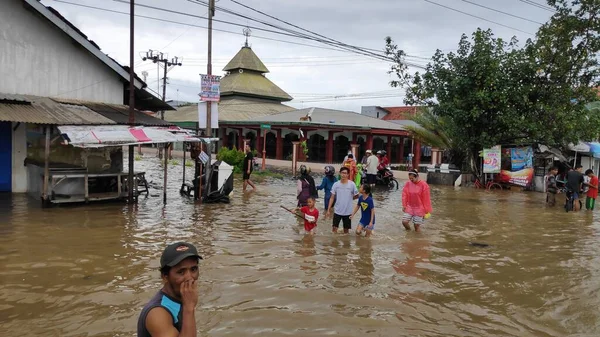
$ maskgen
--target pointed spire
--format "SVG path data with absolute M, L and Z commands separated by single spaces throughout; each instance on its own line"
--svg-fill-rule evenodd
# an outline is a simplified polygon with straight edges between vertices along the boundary
M 231 60 L 223 69 L 224 71 L 228 71 L 232 72 L 240 69 L 245 70 L 253 71 L 261 73 L 268 73 L 269 71 L 267 68 L 250 47 L 244 46 Z
M 246 37 L 245 46 L 246 47 L 248 48 L 249 47 L 248 42 L 249 37 L 250 37 L 252 32 L 250 28 L 249 27 L 245 27 L 243 31 L 243 35 Z

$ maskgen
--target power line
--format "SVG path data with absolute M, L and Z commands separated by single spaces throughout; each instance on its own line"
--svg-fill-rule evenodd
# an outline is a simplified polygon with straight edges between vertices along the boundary
M 490 20 L 486 19 L 482 17 L 471 14 L 451 7 L 447 6 L 428 0 L 422 0 L 428 3 L 436 5 L 450 10 L 482 20 L 488 22 L 501 26 L 521 32 L 531 35 L 535 35 L 534 34 L 517 28 L 513 27 L 500 23 Z
M 336 48 L 329 48 L 338 51 L 350 51 L 359 54 L 364 55 L 383 60 L 392 61 L 392 58 L 382 55 L 369 52 L 365 52 L 350 50 L 347 48 L 330 44 L 328 44 Z M 254 27 L 255 29 L 277 34 L 285 35 L 297 38 L 301 38 L 311 40 L 318 42 L 325 43 L 322 40 L 304 35 L 300 35 L 271 30 L 258 27 Z M 204 17 L 157 7 L 139 4 L 135 5 L 160 11 L 186 16 L 198 18 L 206 18 Z M 78 4 L 62 0 L 55 0 L 55 1 L 68 4 L 111 12 L 126 15 L 130 14 L 122 12 L 91 6 Z M 197 25 L 188 24 L 175 21 L 139 15 L 135 15 L 137 16 L 150 19 L 185 25 L 195 26 Z M 213 21 L 218 21 L 223 23 L 238 26 L 247 27 L 249 26 L 217 19 Z M 423 66 L 416 64 L 410 64 L 410 62 L 405 62 L 409 65 L 419 68 L 424 68 Z M 121 0 L 112 0 L 116 2 L 129 3 L 128 1 Z M 292 44 L 301 45 L 303 44 L 293 42 L 295 43 Z M 196 26 L 202 28 L 207 28 L 202 26 Z M 308 46 L 316 47 L 313 44 Z M 218 31 L 216 28 L 212 30 Z
M 236 3 L 246 8 L 266 16 L 285 23 L 289 25 L 311 33 L 312 34 L 318 36 L 316 37 L 290 29 L 275 25 L 271 23 L 250 17 L 246 15 L 238 13 L 227 8 L 217 7 L 221 11 L 250 20 L 260 23 L 264 25 L 288 32 L 297 37 L 312 40 L 359 54 L 381 59 L 392 59 L 387 56 L 369 51 L 365 48 L 349 45 L 313 32 L 297 26 L 250 7 L 234 1 Z M 207 4 L 200 0 L 187 0 L 190 2 L 206 6 Z
M 551 7 L 535 2 L 531 0 L 518 0 L 526 4 L 528 4 L 534 7 L 540 8 L 550 12 L 556 12 L 556 10 Z
M 341 50 L 338 48 L 331 48 L 327 47 L 308 44 L 272 38 L 261 36 L 253 35 L 254 38 L 262 39 L 301 46 L 305 46 L 320 49 L 331 50 L 339 52 L 346 52 L 345 50 Z M 136 17 L 179 25 L 194 27 L 198 28 L 207 29 L 207 27 L 203 26 L 165 19 L 148 16 L 143 15 L 135 14 Z M 86 5 L 71 2 L 62 0 L 53 0 L 56 2 L 92 9 L 129 16 L 129 12 L 123 12 L 109 9 Z M 232 34 L 239 35 L 239 32 L 230 31 L 226 30 L 213 28 L 213 31 L 217 31 Z
M 496 12 L 513 17 L 523 20 L 542 25 L 543 23 L 536 21 L 523 17 L 509 13 L 499 10 L 483 5 L 467 0 L 461 0 L 464 2 L 483 8 Z

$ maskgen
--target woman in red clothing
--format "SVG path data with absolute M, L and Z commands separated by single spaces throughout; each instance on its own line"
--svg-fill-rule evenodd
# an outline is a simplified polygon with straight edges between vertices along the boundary
M 403 186 L 402 197 L 402 209 L 404 213 L 402 219 L 402 223 L 406 230 L 410 230 L 410 222 L 412 221 L 416 232 L 420 232 L 420 226 L 423 225 L 425 219 L 429 218 L 432 211 L 429 186 L 426 182 L 419 179 L 419 174 L 417 170 L 414 169 L 409 171 L 409 181 Z

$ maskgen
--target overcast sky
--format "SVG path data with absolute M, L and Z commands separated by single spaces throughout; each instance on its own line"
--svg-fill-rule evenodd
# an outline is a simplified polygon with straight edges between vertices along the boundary
M 409 56 L 411 62 L 424 65 L 437 48 L 446 51 L 455 50 L 462 33 L 470 34 L 478 28 L 491 28 L 496 35 L 508 39 L 514 35 L 523 42 L 538 30 L 539 24 L 525 20 L 546 22 L 552 13 L 521 0 L 258 0 L 238 0 L 243 4 L 322 35 L 348 44 L 382 51 L 385 45 L 384 38 L 390 35 Z M 318 42 L 252 29 L 249 44 L 271 72 L 266 76 L 296 99 L 288 104 L 298 108 L 314 106 L 344 110 L 358 111 L 365 105 L 390 106 L 402 106 L 404 90 L 390 88 L 389 63 L 349 52 L 326 49 L 331 47 Z M 183 65 L 170 71 L 168 75 L 167 98 L 194 102 L 198 101 L 199 73 L 206 73 L 207 47 L 207 29 L 193 26 L 207 27 L 207 20 L 164 11 L 163 9 L 206 17 L 207 7 L 187 0 L 136 0 L 137 4 L 158 7 L 153 9 L 136 6 L 136 14 L 176 22 L 171 23 L 136 16 L 135 49 L 136 53 L 135 72 L 143 78 L 142 71 L 147 71 L 147 82 L 150 89 L 157 91 L 157 66 L 148 61 L 144 62 L 139 55 L 151 49 L 183 58 Z M 129 64 L 129 17 L 122 14 L 68 4 L 55 0 L 42 0 L 44 4 L 56 9 L 101 47 L 103 51 L 124 65 Z M 213 36 L 213 74 L 223 74 L 222 69 L 244 44 L 243 27 L 215 21 L 214 28 L 231 32 L 214 31 Z M 129 0 L 64 0 L 70 2 L 129 14 Z M 217 6 L 280 26 L 285 25 L 228 0 L 219 0 Z M 217 10 L 215 19 L 273 30 L 277 29 Z M 479 7 L 475 3 L 525 18 L 520 19 Z M 433 2 L 479 17 L 474 17 L 436 5 Z M 544 0 L 531 0 L 540 4 Z M 491 23 L 479 18 L 498 22 Z

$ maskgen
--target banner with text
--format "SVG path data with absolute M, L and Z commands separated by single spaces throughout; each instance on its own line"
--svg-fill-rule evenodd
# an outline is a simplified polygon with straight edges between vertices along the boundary
M 522 170 L 526 168 L 533 168 L 533 149 L 530 145 L 529 147 L 525 147 L 511 148 L 511 161 L 512 171 L 518 171 Z
M 201 94 L 200 92 L 201 101 L 207 101 L 216 102 L 220 101 L 220 82 L 221 76 L 209 75 L 201 75 Z
M 512 172 L 507 170 L 502 170 L 499 176 L 499 181 L 504 183 L 508 183 L 516 185 L 525 187 L 530 186 L 533 180 L 534 168 L 526 168 L 521 170 Z
M 500 173 L 501 169 L 501 146 L 497 145 L 489 149 L 483 149 L 483 173 Z

